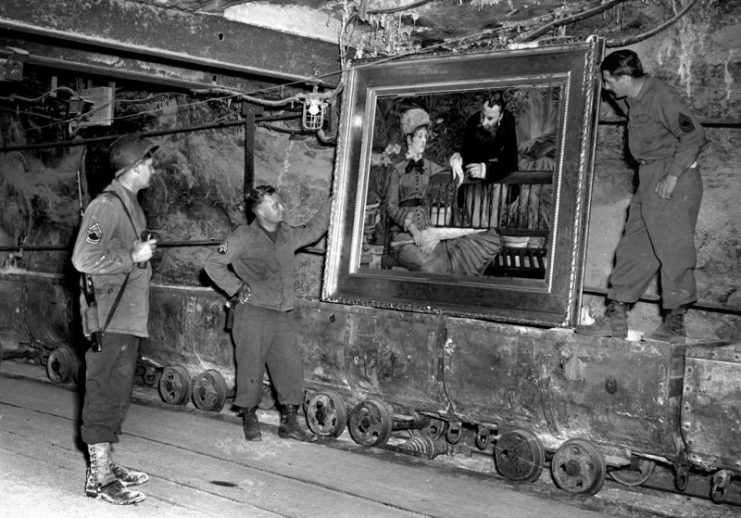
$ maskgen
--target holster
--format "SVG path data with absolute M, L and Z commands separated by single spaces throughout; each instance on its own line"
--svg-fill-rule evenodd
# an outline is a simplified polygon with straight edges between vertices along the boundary
M 98 317 L 97 306 L 96 301 L 91 301 L 93 302 L 84 309 L 84 329 L 88 331 L 92 349 L 95 352 L 100 352 L 102 348 L 102 332 Z
M 226 314 L 225 331 L 231 331 L 233 327 L 235 310 L 240 303 L 239 298 L 239 290 L 235 295 L 227 300 L 225 304 Z
M 234 307 L 231 307 L 227 306 L 226 309 L 226 315 L 225 330 L 227 331 L 231 331 L 233 327 L 234 321 Z

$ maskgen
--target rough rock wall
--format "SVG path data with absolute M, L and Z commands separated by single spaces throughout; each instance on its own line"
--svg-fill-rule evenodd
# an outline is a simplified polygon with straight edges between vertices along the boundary
M 149 188 L 140 193 L 140 200 L 147 214 L 149 227 L 163 243 L 189 241 L 220 240 L 245 220 L 242 204 L 244 193 L 244 126 L 230 127 L 158 137 L 161 147 L 157 154 L 156 173 Z M 0 191 L 5 202 L 0 210 L 0 246 L 14 247 L 25 235 L 25 247 L 51 246 L 65 249 L 73 245 L 79 223 L 77 172 L 84 166 L 88 181 L 83 185 L 93 196 L 111 180 L 111 172 L 106 160 L 105 145 L 90 144 L 83 161 L 83 145 L 51 150 L 32 150 L 0 154 Z M 294 135 L 257 127 L 255 138 L 255 184 L 274 184 L 282 194 L 288 209 L 288 222 L 296 224 L 309 219 L 328 196 L 335 148 L 320 145 L 314 135 Z M 167 246 L 159 249 L 153 259 L 155 283 L 191 286 L 209 285 L 202 272 L 202 262 L 215 246 Z M 68 250 L 51 251 L 25 250 L 22 258 L 13 259 L 14 265 L 28 270 L 62 274 L 72 274 Z M 300 261 L 312 266 L 303 269 L 298 285 L 302 291 L 318 296 L 322 265 L 321 256 L 301 254 Z M 136 128 L 143 131 L 165 130 L 199 122 L 165 109 L 161 115 Z M 14 117 L 3 114 L 0 119 L 5 146 L 29 143 L 23 132 L 13 130 L 19 123 Z M 11 252 L 0 252 L 0 264 L 8 265 Z M 218 115 L 218 108 L 211 115 L 204 108 L 199 115 L 203 118 L 213 118 Z

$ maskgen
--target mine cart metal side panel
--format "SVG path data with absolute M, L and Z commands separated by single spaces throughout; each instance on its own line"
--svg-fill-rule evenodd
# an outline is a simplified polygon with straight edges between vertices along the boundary
M 443 344 L 444 327 L 439 317 L 356 306 L 344 306 L 311 301 L 302 301 L 295 310 L 300 321 L 299 344 L 303 350 L 307 385 L 315 387 L 329 386 L 350 391 L 346 396 L 353 400 L 369 397 L 378 397 L 402 406 L 418 410 L 436 411 L 440 408 L 439 386 L 437 380 L 438 356 Z
M 626 340 L 589 338 L 567 331 L 493 325 L 475 321 L 449 322 L 449 344 L 446 350 L 447 393 L 456 412 L 481 420 L 497 420 L 500 429 L 526 428 L 539 435 L 547 447 L 555 447 L 569 438 L 583 437 L 606 445 L 621 446 L 636 452 L 643 452 L 675 458 L 681 449 L 681 438 L 678 433 L 679 403 L 683 370 L 683 347 L 662 343 L 644 343 Z
M 70 287 L 64 285 L 66 279 L 61 275 L 26 272 L 15 274 L 0 274 L 0 291 L 7 296 L 0 298 L 0 337 L 15 345 L 33 340 L 38 340 L 48 345 L 61 344 L 73 344 L 78 335 L 73 321 L 74 315 L 79 313 L 77 301 L 72 298 Z
M 427 315 L 323 303 L 301 299 L 292 313 L 298 324 L 298 342 L 304 358 L 304 369 L 307 388 L 315 390 L 331 390 L 339 393 L 351 404 L 368 397 L 380 397 L 395 406 L 434 412 L 440 408 L 439 388 L 436 377 L 440 344 L 438 333 L 441 326 L 439 318 Z M 181 365 L 193 376 L 207 369 L 217 369 L 232 387 L 235 378 L 234 349 L 229 333 L 225 331 L 224 297 L 209 289 L 153 286 L 150 293 L 150 337 L 142 343 L 141 355 L 164 366 Z
M 225 322 L 224 297 L 207 288 L 194 288 L 152 285 L 150 292 L 149 338 L 143 341 L 140 350 L 142 356 L 164 366 L 181 365 L 194 375 L 208 369 L 218 369 L 227 381 L 234 380 L 234 351 L 229 334 L 224 331 Z
M 718 347 L 689 347 L 686 357 L 684 394 L 682 399 L 681 428 L 687 447 L 688 457 L 693 464 L 707 468 L 723 468 L 741 472 L 741 342 Z

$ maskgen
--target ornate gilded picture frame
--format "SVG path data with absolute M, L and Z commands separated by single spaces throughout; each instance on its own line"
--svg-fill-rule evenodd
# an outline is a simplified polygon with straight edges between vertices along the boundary
M 578 317 L 594 154 L 599 84 L 597 69 L 605 48 L 602 39 L 590 38 L 588 42 L 570 45 L 400 60 L 352 65 L 345 84 L 322 297 L 324 301 L 551 327 L 574 325 Z

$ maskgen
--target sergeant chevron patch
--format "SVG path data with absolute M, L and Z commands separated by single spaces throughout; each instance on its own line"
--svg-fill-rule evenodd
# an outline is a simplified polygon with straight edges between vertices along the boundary
M 96 223 L 88 228 L 86 238 L 87 243 L 96 245 L 100 243 L 103 233 L 98 223 Z

